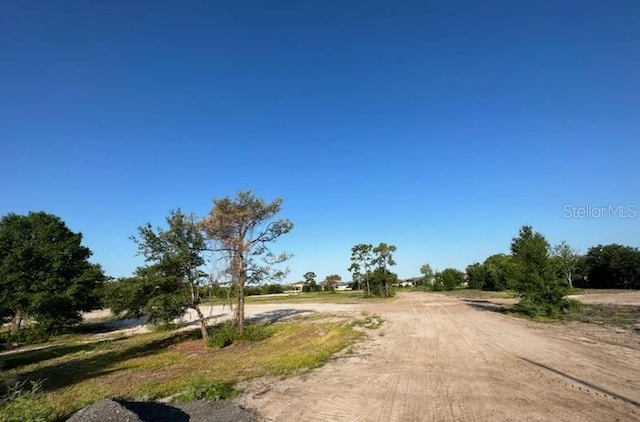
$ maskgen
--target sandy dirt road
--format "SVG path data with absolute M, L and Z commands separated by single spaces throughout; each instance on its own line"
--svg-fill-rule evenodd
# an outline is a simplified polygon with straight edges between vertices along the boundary
M 363 305 L 351 310 L 366 310 L 380 314 L 386 321 L 383 327 L 359 347 L 355 356 L 342 357 L 311 373 L 283 380 L 263 379 L 249 383 L 239 401 L 258 410 L 267 420 L 280 421 L 625 421 L 640 420 L 640 335 L 629 331 L 580 323 L 560 324 L 539 324 L 489 311 L 485 303 L 461 300 L 438 295 L 415 292 L 403 294 L 392 302 Z

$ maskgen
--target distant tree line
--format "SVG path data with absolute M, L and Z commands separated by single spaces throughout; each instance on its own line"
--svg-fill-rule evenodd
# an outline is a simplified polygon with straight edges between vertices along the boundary
M 520 298 L 519 308 L 527 313 L 533 314 L 554 315 L 571 304 L 564 298 L 571 288 L 595 288 L 640 289 L 640 249 L 632 247 L 613 244 L 589 248 L 586 254 L 582 255 L 564 241 L 552 247 L 541 233 L 536 232 L 529 226 L 523 226 L 517 236 L 511 240 L 511 254 L 496 254 L 489 257 L 481 263 L 474 263 L 466 267 L 466 273 L 450 268 L 435 273 L 427 263 L 420 268 L 423 276 L 418 285 L 433 290 L 451 290 L 462 287 L 495 291 L 514 290 Z

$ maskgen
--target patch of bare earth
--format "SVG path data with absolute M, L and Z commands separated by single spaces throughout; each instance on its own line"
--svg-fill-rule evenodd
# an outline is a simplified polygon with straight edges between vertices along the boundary
M 371 337 L 357 348 L 355 355 L 346 354 L 313 372 L 283 380 L 261 379 L 248 383 L 239 402 L 257 410 L 265 419 L 276 421 L 579 421 L 623 421 L 640 419 L 640 337 L 632 331 L 581 323 L 543 324 L 520 319 L 494 311 L 489 307 L 439 295 L 415 292 L 401 295 L 393 302 L 362 305 L 360 309 L 381 315 L 386 320 L 380 331 L 373 331 Z

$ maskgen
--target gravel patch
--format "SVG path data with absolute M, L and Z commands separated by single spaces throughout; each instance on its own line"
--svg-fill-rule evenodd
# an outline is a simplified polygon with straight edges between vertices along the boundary
M 106 399 L 97 402 L 77 412 L 69 418 L 67 422 L 177 422 L 252 422 L 261 420 L 257 414 L 229 401 L 201 401 L 181 403 L 137 402 L 118 399 Z

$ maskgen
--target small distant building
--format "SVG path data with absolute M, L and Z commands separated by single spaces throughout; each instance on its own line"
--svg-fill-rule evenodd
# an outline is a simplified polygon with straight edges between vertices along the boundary
M 351 283 L 345 282 L 339 282 L 341 283 L 337 283 L 335 287 L 335 291 L 350 291 L 352 290 Z
M 285 293 L 302 293 L 305 285 L 305 283 L 294 283 L 289 285 L 287 291 L 286 289 Z

